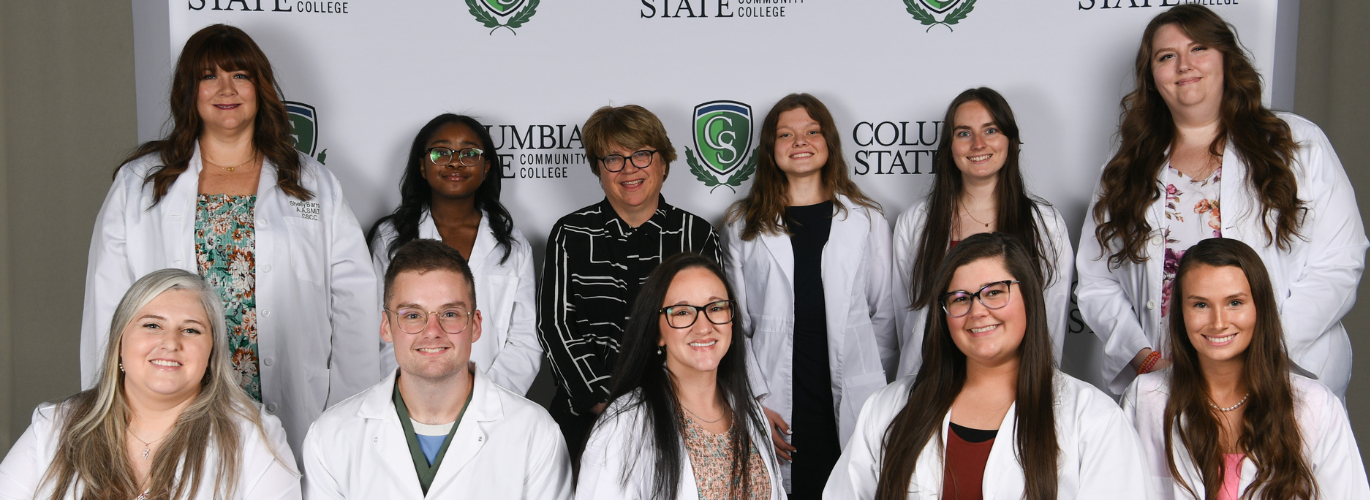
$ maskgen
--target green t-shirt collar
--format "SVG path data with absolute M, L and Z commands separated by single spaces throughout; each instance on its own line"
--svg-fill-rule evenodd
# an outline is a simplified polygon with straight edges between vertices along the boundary
M 395 387 L 393 393 L 393 400 L 411 455 L 420 483 L 422 490 L 426 495 L 433 481 L 440 466 L 466 411 L 470 406 L 474 394 L 475 382 L 474 373 L 472 379 L 472 385 L 465 402 L 445 441 L 438 451 L 431 465 L 428 462 L 417 439 L 416 433 L 410 420 L 410 416 L 398 386 L 399 376 L 397 372 Z

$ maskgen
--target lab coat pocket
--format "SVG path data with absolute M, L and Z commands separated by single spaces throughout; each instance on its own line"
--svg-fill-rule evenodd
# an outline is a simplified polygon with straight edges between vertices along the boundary
M 284 244 L 289 247 L 290 265 L 298 279 L 320 286 L 324 285 L 325 268 L 327 264 L 324 253 L 323 231 L 320 221 L 287 216 L 285 218 L 286 236 Z

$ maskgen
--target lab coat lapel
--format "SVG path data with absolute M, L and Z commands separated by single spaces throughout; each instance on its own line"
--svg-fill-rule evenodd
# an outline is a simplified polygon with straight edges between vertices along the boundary
M 197 205 L 199 176 L 202 166 L 198 143 L 185 171 L 176 178 L 161 201 L 152 208 L 162 213 L 163 236 L 161 240 L 162 250 L 166 258 L 165 262 L 172 263 L 175 267 L 191 272 L 198 272 L 198 262 L 196 258 L 196 242 L 194 232 Z M 142 272 L 150 272 L 155 269 L 149 269 Z
M 1016 457 L 1016 401 L 1010 407 L 1001 422 L 985 466 L 982 484 L 982 497 L 986 499 L 1000 498 L 997 492 L 1022 492 L 1025 488 L 1025 479 L 1021 466 Z M 1007 495 L 1003 498 L 1018 498 L 1015 496 Z
M 854 296 L 852 287 L 864 256 L 862 247 L 868 240 L 870 222 L 851 201 L 843 197 L 842 202 L 849 208 L 843 213 L 835 207 L 828 240 L 823 250 L 821 259 L 825 306 L 830 342 L 830 361 L 836 363 L 837 355 L 841 352 L 844 329 L 848 322 L 850 303 Z
M 758 236 L 771 254 L 776 266 L 782 270 L 792 292 L 794 281 L 794 261 L 793 248 L 789 236 L 784 234 L 759 233 Z
M 472 364 L 471 369 L 473 376 L 473 392 L 469 408 L 467 408 L 437 471 L 430 489 L 430 493 L 440 492 L 454 483 L 459 473 L 472 462 L 488 440 L 486 429 L 495 422 L 503 417 L 501 405 L 493 383 Z
M 389 482 L 391 486 L 398 489 L 396 496 L 402 498 L 423 498 L 424 496 L 403 429 L 393 402 L 393 393 L 397 371 L 391 371 L 389 376 L 381 383 L 368 390 L 364 401 L 357 414 L 366 420 L 366 431 L 363 439 L 371 441 L 375 448 L 375 456 L 379 457 L 375 466 L 384 469 L 386 473 L 374 473 L 379 477 L 390 477 L 395 479 Z
M 482 267 L 496 245 L 496 243 L 488 222 L 488 213 L 482 212 L 474 243 L 468 259 L 468 265 L 473 269 L 478 269 Z

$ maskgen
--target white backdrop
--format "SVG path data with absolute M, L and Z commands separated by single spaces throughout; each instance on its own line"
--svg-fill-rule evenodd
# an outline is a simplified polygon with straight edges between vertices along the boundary
M 1062 209 L 1076 242 L 1091 191 L 1114 142 L 1120 99 L 1130 88 L 1130 70 L 1142 29 L 1150 18 L 1183 0 L 546 0 L 230 0 L 134 0 L 139 140 L 157 139 L 165 131 L 171 70 L 185 40 L 204 25 L 226 22 L 246 30 L 270 57 L 287 100 L 312 107 L 316 117 L 312 153 L 338 176 L 359 219 L 367 225 L 395 208 L 406 149 L 421 125 L 443 111 L 470 114 L 490 126 L 504 160 L 504 204 L 540 253 L 547 233 L 558 217 L 603 197 L 583 155 L 578 128 L 596 107 L 640 103 L 663 119 L 679 155 L 663 190 L 669 202 L 718 223 L 726 207 L 750 186 L 707 185 L 690 171 L 686 148 L 698 154 L 694 118 L 696 105 L 731 100 L 730 109 L 750 109 L 750 124 L 739 114 L 723 114 L 741 134 L 700 137 L 698 145 L 738 150 L 744 142 L 755 148 L 761 120 L 774 102 L 789 92 L 810 92 L 828 104 L 842 133 L 844 154 L 858 185 L 882 204 L 890 221 L 925 195 L 936 134 L 947 103 L 966 87 L 989 86 L 1003 93 L 1013 107 L 1022 132 L 1024 173 L 1030 190 Z M 1290 108 L 1297 0 L 1193 0 L 1210 6 L 1234 25 L 1266 81 L 1266 101 Z M 1097 384 L 1098 341 L 1077 320 L 1067 341 L 1066 370 Z M 747 157 L 708 175 L 723 184 L 746 168 Z

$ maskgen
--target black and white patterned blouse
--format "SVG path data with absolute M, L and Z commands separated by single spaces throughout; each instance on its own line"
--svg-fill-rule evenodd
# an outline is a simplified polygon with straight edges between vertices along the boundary
M 539 338 L 550 361 L 557 387 L 557 394 L 553 401 L 553 414 L 586 415 L 592 406 L 605 401 L 609 393 L 609 380 L 632 302 L 651 271 L 667 257 L 682 252 L 696 252 L 722 263 L 718 235 L 706 220 L 666 203 L 664 198 L 659 198 L 657 210 L 650 219 L 634 229 L 618 216 L 607 199 L 569 214 L 558 221 L 549 235 L 538 293 L 538 322 Z

